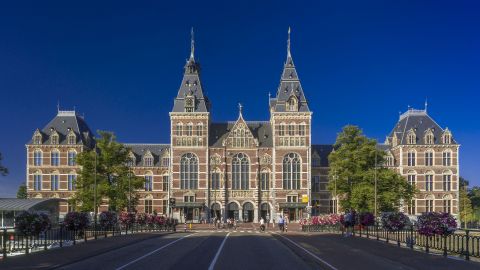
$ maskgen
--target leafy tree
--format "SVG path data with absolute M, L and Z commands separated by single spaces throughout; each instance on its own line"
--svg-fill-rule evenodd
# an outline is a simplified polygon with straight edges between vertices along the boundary
M 102 131 L 98 131 L 100 138 L 96 140 L 96 149 L 91 149 L 80 153 L 77 157 L 77 162 L 82 168 L 77 180 L 77 191 L 71 203 L 78 205 L 81 211 L 92 211 L 102 203 L 108 203 L 110 210 L 115 211 L 126 209 L 129 204 L 129 197 L 131 196 L 130 204 L 132 208 L 136 206 L 138 202 L 138 194 L 137 190 L 143 186 L 143 178 L 135 176 L 127 165 L 130 158 L 128 157 L 129 150 L 122 144 L 117 142 L 115 136 L 112 132 Z M 97 189 L 96 204 L 94 206 L 95 189 L 95 180 Z
M 19 199 L 26 199 L 28 198 L 27 193 L 27 189 L 25 184 L 23 184 L 19 186 L 16 197 Z
M 343 128 L 342 132 L 338 134 L 333 152 L 329 156 L 330 169 L 329 174 L 329 190 L 338 195 L 340 204 L 343 209 L 354 209 L 361 212 L 365 211 L 374 212 L 375 204 L 374 188 L 375 182 L 375 172 L 377 175 L 377 202 L 378 212 L 385 211 L 396 211 L 400 208 L 402 201 L 410 202 L 416 190 L 400 175 L 396 172 L 387 168 L 381 166 L 385 158 L 385 152 L 377 148 L 377 142 L 373 139 L 367 138 L 357 126 L 348 125 Z
M 8 174 L 8 169 L 6 167 L 2 166 L 2 163 L 1 162 L 3 158 L 1 152 L 0 153 L 0 175 L 5 176 Z
M 462 223 L 464 223 L 464 224 L 466 228 L 467 224 L 473 220 L 473 213 L 472 204 L 467 192 L 468 188 L 468 183 L 470 182 L 466 181 L 463 177 L 460 177 L 460 181 L 459 186 L 460 184 L 459 197 L 459 202 L 460 210 L 459 217 Z

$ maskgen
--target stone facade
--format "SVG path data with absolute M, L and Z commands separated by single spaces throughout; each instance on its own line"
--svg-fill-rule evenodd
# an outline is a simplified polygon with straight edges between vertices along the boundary
M 227 218 L 234 217 L 241 220 L 256 221 L 262 216 L 271 220 L 284 213 L 292 222 L 306 216 L 338 212 L 336 196 L 327 190 L 328 178 L 328 155 L 333 150 L 333 145 L 311 145 L 311 125 L 312 115 L 303 90 L 291 55 L 289 37 L 287 56 L 276 95 L 269 100 L 270 121 L 248 121 L 243 118 L 241 105 L 239 105 L 239 115 L 236 121 L 218 123 L 211 120 L 210 110 L 211 104 L 204 92 L 200 77 L 200 66 L 195 60 L 193 39 L 191 54 L 186 64 L 182 81 L 170 115 L 170 144 L 125 144 L 131 151 L 131 166 L 134 174 L 145 178 L 145 188 L 139 191 L 140 199 L 137 211 L 170 215 L 181 220 L 186 218 L 195 222 L 213 217 Z M 425 110 L 409 110 L 402 116 L 384 144 L 378 146 L 389 153 L 388 166 L 402 174 L 420 190 L 412 204 L 405 203 L 404 211 L 414 215 L 428 210 L 458 212 L 458 179 L 459 173 L 458 146 L 448 129 L 443 129 L 432 120 Z M 27 184 L 29 197 L 47 197 L 70 198 L 75 190 L 75 178 L 79 168 L 73 160 L 76 154 L 93 147 L 94 141 L 90 130 L 82 117 L 71 111 L 59 111 L 57 115 L 44 129 L 35 131 L 31 141 L 27 143 Z M 68 211 L 68 205 L 63 203 L 60 210 L 62 215 Z M 431 189 L 426 183 L 427 176 L 433 181 Z M 175 198 L 175 206 L 168 204 L 171 198 Z M 414 163 L 408 152 L 416 154 Z

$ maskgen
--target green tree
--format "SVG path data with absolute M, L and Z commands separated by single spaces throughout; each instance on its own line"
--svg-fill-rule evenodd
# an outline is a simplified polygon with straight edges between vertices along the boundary
M 375 206 L 375 172 L 377 176 L 377 206 L 378 212 L 385 211 L 397 211 L 401 205 L 402 201 L 410 202 L 416 190 L 400 175 L 396 172 L 387 168 L 381 166 L 385 158 L 385 152 L 377 148 L 377 144 L 376 140 L 368 138 L 363 134 L 361 129 L 356 126 L 347 125 L 343 129 L 338 135 L 334 146 L 334 150 L 329 156 L 330 169 L 329 174 L 329 182 L 328 189 L 338 196 L 340 205 L 343 209 L 354 209 L 361 212 L 365 211 L 374 212 Z
M 472 206 L 472 203 L 468 195 L 468 186 L 469 182 L 462 177 L 460 177 L 459 189 L 459 201 L 460 211 L 459 216 L 462 223 L 464 224 L 464 225 L 466 229 L 468 223 L 472 221 L 473 221 L 474 214 Z
M 8 170 L 7 168 L 3 166 L 1 162 L 3 158 L 1 152 L 0 153 L 0 175 L 5 176 L 8 174 Z
M 25 184 L 23 184 L 19 186 L 16 197 L 19 199 L 26 199 L 28 198 L 27 193 L 27 189 Z
M 131 170 L 127 165 L 129 160 L 129 149 L 122 144 L 117 142 L 115 136 L 112 132 L 98 131 L 100 138 L 96 140 L 96 148 L 85 151 L 81 153 L 77 156 L 77 163 L 82 167 L 77 180 L 77 191 L 71 202 L 79 207 L 80 211 L 92 211 L 102 203 L 108 203 L 110 210 L 115 211 L 123 210 L 127 208 L 130 200 L 130 205 L 133 209 L 138 203 L 138 194 L 137 190 L 143 186 L 143 178 L 135 176 Z M 95 181 L 97 186 L 96 195 L 96 205 L 94 205 L 95 191 Z

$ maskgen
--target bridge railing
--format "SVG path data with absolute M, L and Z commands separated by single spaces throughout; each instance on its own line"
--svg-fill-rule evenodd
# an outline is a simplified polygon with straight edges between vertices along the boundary
M 354 236 L 363 237 L 397 244 L 397 246 L 402 246 L 414 249 L 421 249 L 428 253 L 434 250 L 442 252 L 444 256 L 453 255 L 459 255 L 468 260 L 472 257 L 480 258 L 480 233 L 476 230 L 460 230 L 451 235 L 445 236 L 436 235 L 434 236 L 428 236 L 422 235 L 416 230 L 414 226 L 410 226 L 398 231 L 389 231 L 378 225 L 372 226 L 357 226 L 346 228 L 340 225 L 302 225 L 302 231 L 307 232 L 326 232 L 347 234 Z

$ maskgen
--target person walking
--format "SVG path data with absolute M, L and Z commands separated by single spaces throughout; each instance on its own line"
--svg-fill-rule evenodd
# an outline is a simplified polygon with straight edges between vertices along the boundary
M 279 228 L 280 231 L 283 232 L 284 232 L 284 220 L 283 216 L 279 216 L 278 224 Z
M 263 218 L 264 217 L 261 217 L 260 222 L 260 231 L 264 232 L 265 230 L 265 222 Z

